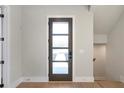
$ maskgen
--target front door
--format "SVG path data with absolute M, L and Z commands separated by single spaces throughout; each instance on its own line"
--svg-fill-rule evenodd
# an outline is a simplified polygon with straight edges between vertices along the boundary
M 72 81 L 72 18 L 49 18 L 49 81 Z

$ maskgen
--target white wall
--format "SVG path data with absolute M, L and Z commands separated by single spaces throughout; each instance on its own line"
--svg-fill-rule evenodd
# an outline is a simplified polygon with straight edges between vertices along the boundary
M 122 76 L 121 78 L 124 82 L 124 41 L 123 43 L 124 37 L 124 13 L 120 18 L 120 19 L 116 25 L 113 29 L 113 30 L 110 34 L 108 38 L 107 51 L 107 75 L 108 79 L 115 80 L 119 81 L 120 80 L 120 76 Z
M 9 57 L 8 55 L 9 63 L 8 61 L 9 65 L 9 87 L 14 87 L 17 80 L 21 77 L 22 77 L 22 72 L 21 68 L 22 70 L 21 59 L 21 10 L 20 6 L 9 6 L 8 9 L 8 39 Z
M 47 17 L 50 16 L 62 16 L 64 17 L 69 16 L 73 16 L 74 18 L 74 25 L 73 36 L 74 40 L 73 47 L 74 52 L 73 50 L 74 55 L 73 60 L 74 68 L 73 66 L 74 71 L 73 72 L 74 76 L 73 80 L 76 81 L 93 81 L 93 61 L 92 63 L 93 55 L 93 13 L 88 11 L 86 7 L 80 6 L 23 6 L 22 15 L 23 15 L 22 22 L 23 26 L 22 39 L 22 59 L 23 65 L 22 63 L 23 75 L 25 77 L 34 77 L 35 79 L 39 77 L 41 80 L 41 78 L 46 80 L 48 77 L 48 36 Z
M 95 62 L 93 62 L 94 66 L 94 76 L 95 80 L 105 80 L 106 76 L 106 63 L 107 65 L 106 60 L 106 45 L 104 44 L 94 44 L 94 58 L 96 58 Z
M 103 34 L 94 34 L 94 44 L 106 44 L 107 42 L 107 35 Z

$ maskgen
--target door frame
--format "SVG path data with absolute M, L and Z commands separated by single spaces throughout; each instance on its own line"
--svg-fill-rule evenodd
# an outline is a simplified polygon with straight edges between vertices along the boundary
M 72 58 L 72 82 L 76 81 L 75 80 L 75 70 L 74 63 L 75 65 L 74 60 L 75 59 L 74 56 L 75 56 L 74 51 L 74 46 L 75 48 L 74 44 L 75 42 L 74 41 L 75 35 L 74 37 L 75 30 L 75 26 L 74 28 L 75 24 L 75 16 L 73 15 L 48 15 L 47 18 L 46 26 L 47 32 L 46 33 L 47 37 L 46 41 L 47 39 L 46 43 L 47 41 L 47 57 L 46 55 L 47 63 L 47 78 L 46 76 L 47 80 L 45 81 L 49 82 L 49 41 L 48 43 L 49 37 L 49 26 L 48 21 L 49 23 L 49 18 L 72 18 L 72 30 L 73 28 L 72 34 L 73 32 L 72 37 L 72 49 L 73 53 Z
M 10 51 L 9 53 L 10 49 L 9 48 L 10 41 L 9 43 L 9 30 L 8 32 L 9 28 L 9 13 L 10 9 L 9 11 L 9 6 L 7 6 L 1 5 L 0 7 L 2 10 L 3 15 L 4 13 L 4 17 L 2 21 L 3 30 L 4 42 L 3 47 L 4 45 L 3 49 L 4 53 L 3 55 L 4 59 L 3 72 L 3 79 L 4 87 L 6 88 L 7 87 L 11 87 L 10 84 L 10 60 L 9 55 Z

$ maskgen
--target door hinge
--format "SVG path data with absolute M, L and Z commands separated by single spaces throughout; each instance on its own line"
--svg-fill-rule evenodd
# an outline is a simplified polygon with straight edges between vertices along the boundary
M 3 18 L 4 18 L 4 14 L 0 14 L 0 17 Z
M 1 62 L 0 60 L 0 64 L 4 64 L 4 63 L 3 59 Z
M 4 41 L 4 40 L 3 36 L 1 39 L 0 37 L 0 41 Z
M 0 84 L 0 88 L 3 88 L 4 86 L 4 84 Z

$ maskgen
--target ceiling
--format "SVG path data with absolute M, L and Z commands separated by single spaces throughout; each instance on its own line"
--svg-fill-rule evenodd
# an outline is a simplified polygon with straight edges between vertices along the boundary
M 97 34 L 109 34 L 109 33 L 116 24 L 119 19 L 120 15 L 123 13 L 124 7 L 124 6 L 114 5 L 99 5 L 95 6 L 92 6 L 94 14 L 94 33 Z

